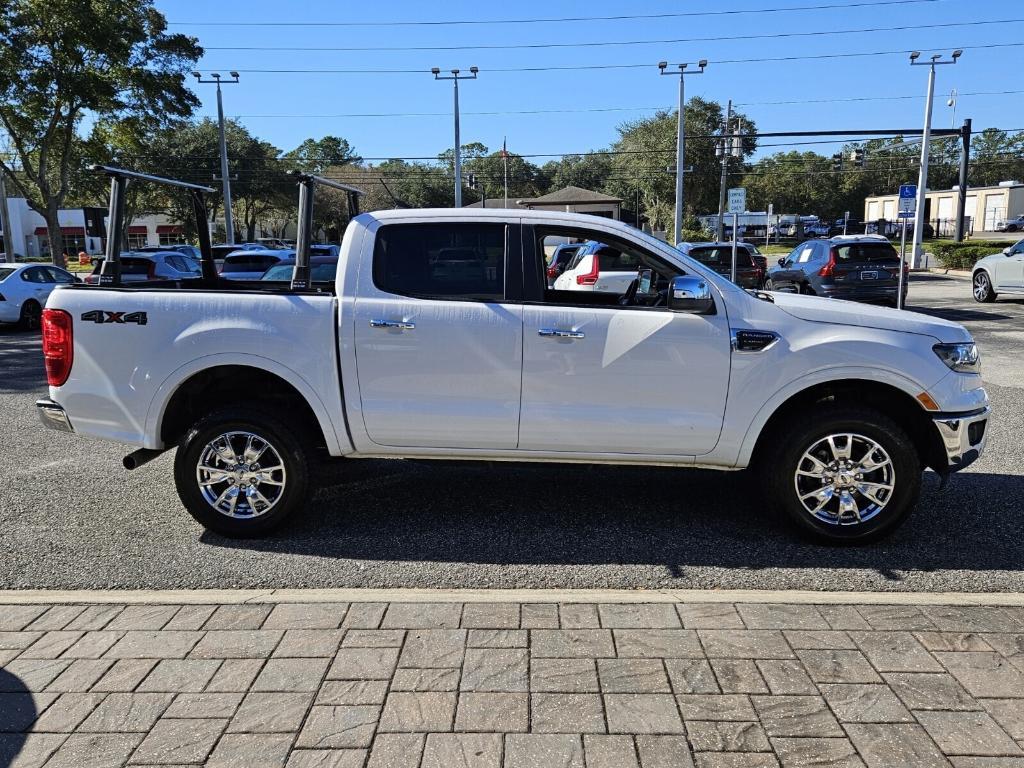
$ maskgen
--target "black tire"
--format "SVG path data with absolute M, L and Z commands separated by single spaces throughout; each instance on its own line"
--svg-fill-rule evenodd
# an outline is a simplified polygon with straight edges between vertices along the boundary
M 229 407 L 211 413 L 190 429 L 180 441 L 174 464 L 175 483 L 180 499 L 192 517 L 207 529 L 230 538 L 256 538 L 267 534 L 279 526 L 306 504 L 309 488 L 310 442 L 304 434 L 255 408 Z M 212 444 L 221 436 L 231 434 L 232 454 L 244 459 L 246 434 L 250 434 L 267 445 L 257 462 L 270 450 L 273 466 L 284 467 L 281 472 L 255 462 L 259 474 L 223 472 L 224 480 L 215 480 L 219 475 L 203 472 L 210 495 L 229 493 L 223 504 L 230 505 L 236 516 L 215 508 L 214 501 L 208 501 L 200 484 L 200 460 L 215 462 L 207 466 L 228 467 L 222 455 L 210 454 Z M 250 488 L 259 493 L 270 506 L 262 511 L 263 502 L 252 498 Z M 245 487 L 246 498 L 241 498 L 240 485 Z M 262 443 L 254 441 L 257 451 Z M 233 486 L 235 505 L 231 504 Z
M 990 276 L 983 269 L 979 269 L 974 275 L 972 281 L 972 294 L 976 302 L 981 303 L 990 303 L 996 300 L 997 295 L 992 285 Z
M 766 279 L 764 285 L 764 291 L 772 292 L 776 290 L 774 282 L 770 279 Z
M 1015 224 L 1011 224 L 1006 227 L 1006 231 L 1009 232 L 1016 232 L 1018 228 Z
M 34 331 L 40 329 L 42 309 L 39 303 L 33 300 L 28 300 L 23 303 L 18 324 L 21 329 L 29 331 Z
M 922 472 L 921 462 L 913 442 L 901 427 L 882 413 L 866 407 L 819 406 L 812 412 L 802 414 L 768 436 L 771 448 L 761 447 L 758 468 L 763 486 L 768 489 L 771 503 L 802 533 L 820 542 L 835 545 L 854 545 L 872 542 L 887 536 L 903 523 L 915 506 L 920 493 Z M 860 523 L 851 513 L 845 516 L 848 523 L 838 524 L 844 516 L 829 514 L 839 510 L 840 498 L 831 493 L 824 510 L 817 516 L 805 507 L 799 492 L 813 493 L 827 481 L 796 474 L 799 469 L 816 469 L 803 456 L 833 435 L 840 448 L 848 444 L 842 439 L 848 435 L 856 436 L 851 446 L 853 463 L 866 461 L 869 454 L 880 459 L 884 454 L 866 452 L 866 441 L 872 441 L 888 456 L 889 464 L 861 475 L 861 482 L 892 484 L 891 491 L 874 490 L 874 494 L 881 503 L 880 509 L 857 490 L 846 491 L 866 519 Z M 837 482 L 841 476 L 857 478 L 856 469 L 835 471 L 826 468 Z

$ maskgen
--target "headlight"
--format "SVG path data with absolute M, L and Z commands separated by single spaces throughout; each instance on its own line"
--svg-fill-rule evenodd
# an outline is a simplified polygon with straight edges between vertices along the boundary
M 937 356 L 952 370 L 965 373 L 980 373 L 980 356 L 975 343 L 936 344 L 933 348 Z

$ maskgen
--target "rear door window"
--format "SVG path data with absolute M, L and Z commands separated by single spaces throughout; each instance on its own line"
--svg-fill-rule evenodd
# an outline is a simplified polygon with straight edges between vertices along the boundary
M 506 228 L 504 224 L 431 223 L 427 224 L 395 224 L 382 226 L 377 230 L 373 260 L 373 280 L 377 288 L 388 293 L 423 298 L 488 301 L 501 301 L 505 298 Z

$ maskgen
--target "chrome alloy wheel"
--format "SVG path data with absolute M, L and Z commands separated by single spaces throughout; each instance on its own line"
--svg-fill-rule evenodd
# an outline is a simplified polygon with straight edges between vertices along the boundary
M 806 512 L 819 521 L 834 525 L 854 525 L 866 522 L 882 512 L 893 497 L 896 479 L 894 465 L 889 455 L 879 443 L 862 435 L 848 433 L 829 435 L 817 441 L 802 455 L 793 478 L 797 495 Z
M 984 271 L 980 271 L 974 276 L 973 287 L 973 294 L 976 301 L 983 302 L 988 296 L 991 289 L 988 276 Z
M 286 474 L 280 454 L 274 446 L 258 435 L 245 431 L 232 431 L 220 435 L 207 443 L 200 456 L 196 469 L 196 479 L 203 497 L 216 511 L 231 518 L 254 518 L 266 514 L 280 499 L 286 486 Z

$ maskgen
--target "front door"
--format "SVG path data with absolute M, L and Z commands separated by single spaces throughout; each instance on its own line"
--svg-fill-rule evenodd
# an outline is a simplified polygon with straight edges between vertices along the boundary
M 536 299 L 524 307 L 524 353 L 519 446 L 521 450 L 686 456 L 708 453 L 716 446 L 722 426 L 730 373 L 730 333 L 725 307 L 720 300 L 717 315 L 699 316 L 674 313 L 663 307 L 620 303 L 620 294 L 544 289 L 541 255 L 546 237 L 569 235 L 606 242 L 635 255 L 644 265 L 656 270 L 656 283 L 663 286 L 683 269 L 634 242 L 609 242 L 611 235 L 593 231 L 569 231 L 553 227 L 523 231 L 527 250 L 524 274 L 528 298 Z
M 463 449 L 515 449 L 517 440 L 522 362 L 522 306 L 506 302 L 506 252 L 511 241 L 516 261 L 520 259 L 519 235 L 509 239 L 508 230 L 518 233 L 519 226 L 500 223 L 457 223 L 429 222 L 414 224 L 383 224 L 377 229 L 373 254 L 363 253 L 354 312 L 354 336 L 361 415 L 369 440 L 381 446 L 427 447 Z
M 1016 291 L 1024 289 L 1024 239 L 1014 245 L 1003 259 L 997 259 L 994 278 L 995 290 L 1007 290 Z

